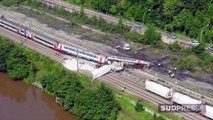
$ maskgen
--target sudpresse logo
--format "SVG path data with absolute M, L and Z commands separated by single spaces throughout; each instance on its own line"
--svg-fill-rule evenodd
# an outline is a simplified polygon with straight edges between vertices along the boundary
M 205 105 L 199 104 L 184 104 L 180 105 L 176 104 L 159 104 L 158 108 L 159 112 L 205 112 L 206 110 L 206 109 Z

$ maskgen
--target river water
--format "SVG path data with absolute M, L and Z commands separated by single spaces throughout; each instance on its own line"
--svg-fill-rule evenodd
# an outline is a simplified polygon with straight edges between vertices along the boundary
M 35 87 L 25 83 L 21 81 L 14 81 L 9 78 L 7 74 L 3 73 L 0 73 L 0 120 L 76 120 L 74 116 L 74 115 L 71 114 L 63 110 L 63 108 L 56 103 L 54 98 L 44 93 L 39 89 Z

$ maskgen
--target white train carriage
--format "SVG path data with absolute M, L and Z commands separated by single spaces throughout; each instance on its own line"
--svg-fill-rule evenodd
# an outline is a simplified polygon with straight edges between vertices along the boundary
M 34 41 L 46 46 L 51 48 L 57 50 L 58 42 L 50 38 L 46 37 L 43 36 L 38 33 L 34 32 L 35 31 L 26 30 L 26 36 Z
M 205 105 L 206 111 L 205 112 L 201 112 L 201 116 L 202 115 L 213 120 L 213 107 L 208 105 Z
M 193 105 L 193 107 L 189 109 L 196 112 L 200 112 L 198 108 L 197 107 L 203 103 L 201 102 L 203 101 L 192 98 L 189 96 L 176 92 L 174 94 L 173 92 L 172 100 L 171 98 L 172 102 L 173 102 L 180 105 L 188 107 L 186 106 L 191 105 Z
M 202 101 L 195 99 L 183 94 L 176 92 L 174 93 L 173 94 L 172 101 L 176 103 L 181 105 L 188 104 L 194 104 L 195 105 L 202 104 Z
M 79 57 L 94 61 L 100 63 L 100 64 L 105 63 L 105 61 L 106 57 L 99 55 L 95 53 L 90 52 L 80 49 L 79 49 L 75 47 L 62 44 L 59 44 L 58 46 L 58 50 L 62 51 L 60 52 L 65 52 L 72 55 L 78 55 Z
M 20 32 L 20 28 L 16 25 L 5 19 L 1 18 L 0 19 L 0 25 L 5 28 L 11 31 L 15 32 L 19 34 Z
M 146 79 L 145 86 L 145 87 L 147 90 L 159 95 L 160 96 L 168 99 L 172 98 L 172 91 L 174 91 L 170 88 L 164 86 L 155 82 L 154 82 L 147 80 Z
M 147 66 L 153 65 L 153 63 L 146 61 L 138 59 L 131 58 L 121 57 L 115 56 L 111 56 L 106 58 L 108 59 L 105 61 L 117 61 L 130 63 L 135 64 L 140 64 L 149 65 Z

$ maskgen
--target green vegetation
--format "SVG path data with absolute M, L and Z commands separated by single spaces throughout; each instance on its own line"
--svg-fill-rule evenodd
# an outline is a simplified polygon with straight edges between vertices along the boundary
M 178 42 L 177 41 L 169 45 L 169 49 L 173 51 L 177 51 L 181 50 L 181 48 Z
M 55 96 L 64 108 L 66 110 L 75 114 L 77 117 L 87 119 L 107 119 L 112 120 L 118 118 L 126 120 L 138 119 L 143 120 L 153 120 L 153 115 L 145 111 L 143 106 L 145 106 L 143 102 L 139 102 L 135 105 L 131 102 L 133 101 L 137 102 L 139 99 L 135 97 L 129 95 L 116 90 L 111 90 L 99 82 L 97 81 L 91 82 L 90 78 L 83 75 L 67 71 L 57 63 L 53 61 L 49 58 L 42 56 L 37 53 L 28 50 L 21 46 L 17 46 L 7 40 L 7 39 L 0 37 L 0 55 L 6 55 L 0 57 L 0 61 L 1 71 L 5 72 L 7 71 L 9 72 L 7 64 L 8 60 L 10 64 L 16 61 L 18 66 L 18 70 L 22 71 L 21 67 L 23 68 L 28 70 L 27 75 L 23 77 L 25 82 L 30 83 L 30 84 L 35 82 L 42 85 L 44 91 L 50 95 Z M 17 77 L 23 74 L 18 72 L 13 76 Z M 174 117 L 172 119 L 176 120 L 177 116 L 170 115 Z M 162 120 L 160 116 L 155 120 Z M 23 62 L 23 57 L 26 62 L 27 63 Z M 4 54 L 6 50 L 8 54 Z M 15 55 L 17 57 L 11 57 Z M 164 114 L 163 117 L 167 117 Z M 121 110 L 118 112 L 119 108 Z
M 6 40 L 4 38 L 0 38 L 2 39 L 0 46 L 1 51 L 0 52 L 0 72 L 6 72 L 7 70 L 7 66 L 6 61 L 8 56 L 8 52 L 9 54 L 11 49 L 9 48 L 13 47 L 12 44 L 8 44 Z
M 86 7 L 94 9 L 102 12 L 120 16 L 127 19 L 136 21 L 137 22 L 141 22 L 154 25 L 155 26 L 170 32 L 176 32 L 181 33 L 192 38 L 200 39 L 201 30 L 204 26 L 208 27 L 204 30 L 204 41 L 208 43 L 213 43 L 213 26 L 212 28 L 213 22 L 213 5 L 211 0 L 187 0 L 183 1 L 179 0 L 157 0 L 159 1 L 151 0 L 121 0 L 117 1 L 113 0 L 65 0 L 72 4 L 83 5 Z M 209 23 L 209 26 L 205 26 Z
M 25 0 L 0 0 L 0 3 L 1 1 L 3 5 L 6 6 L 15 6 L 23 2 Z
M 128 0 L 122 0 L 117 3 L 115 1 L 111 7 L 108 6 L 112 1 L 100 1 L 93 2 L 92 0 L 87 0 L 91 2 L 84 1 L 78 2 L 74 0 L 68 0 L 76 4 L 84 4 L 81 6 L 81 10 L 78 14 L 77 12 L 71 13 L 59 7 L 50 8 L 46 5 L 36 0 L 21 0 L 17 2 L 16 0 L 12 0 L 8 1 L 12 6 L 21 3 L 34 8 L 55 14 L 66 19 L 70 20 L 73 25 L 88 24 L 92 25 L 97 28 L 107 32 L 114 33 L 119 33 L 123 35 L 128 39 L 137 42 L 155 47 L 166 49 L 167 48 L 180 54 L 180 57 L 177 58 L 184 58 L 179 60 L 174 64 L 180 69 L 185 69 L 189 70 L 193 72 L 197 71 L 197 69 L 209 73 L 213 73 L 213 63 L 212 61 L 213 57 L 204 51 L 205 45 L 201 40 L 199 45 L 190 49 L 181 48 L 176 41 L 173 45 L 167 46 L 161 42 L 161 38 L 159 33 L 157 33 L 155 29 L 152 25 L 158 26 L 169 31 L 175 31 L 180 32 L 179 27 L 182 26 L 181 30 L 187 33 L 186 35 L 191 34 L 190 32 L 193 32 L 193 34 L 199 34 L 196 32 L 201 25 L 200 23 L 194 31 L 191 31 L 190 24 L 195 24 L 192 22 L 183 21 L 182 23 L 175 23 L 173 26 L 174 18 L 181 15 L 175 13 L 177 9 L 171 9 L 172 13 L 169 13 L 170 8 L 176 7 L 174 6 L 168 6 L 173 4 L 174 1 L 162 1 L 163 7 L 158 9 L 168 10 L 165 12 L 164 10 L 162 16 L 166 17 L 162 19 L 161 17 L 156 18 L 154 22 L 151 19 L 152 14 L 157 14 L 155 12 L 160 12 L 154 7 L 162 7 L 156 1 L 155 5 L 153 2 L 149 1 L 150 3 L 140 1 L 138 2 L 142 4 L 134 4 Z M 89 18 L 85 15 L 84 10 L 84 6 L 88 7 L 89 6 L 97 9 L 96 7 L 103 12 L 107 12 L 115 14 L 119 14 L 127 18 L 134 16 L 134 21 L 143 21 L 143 16 L 148 23 L 152 22 L 156 24 L 151 24 L 149 28 L 143 36 L 133 32 L 129 32 L 130 29 L 122 25 L 122 18 L 120 17 L 117 25 L 114 25 L 103 20 L 103 18 L 97 18 L 95 17 Z M 209 37 L 209 32 L 212 31 L 212 24 L 210 21 L 210 25 L 204 31 L 205 36 L 204 42 L 206 42 L 206 37 L 211 38 L 212 33 Z M 199 14 L 206 10 L 200 11 L 199 7 L 194 11 L 195 17 L 199 12 Z M 188 9 L 193 9 L 191 8 L 185 8 L 183 11 L 182 8 L 177 7 L 180 11 L 180 13 Z M 187 14 L 181 14 L 184 19 L 185 20 Z M 199 3 L 199 4 L 202 9 L 203 2 Z M 197 18 L 192 20 L 200 21 L 200 17 L 198 20 Z M 206 18 L 203 22 L 204 23 L 207 24 Z M 144 4 L 149 5 L 143 8 Z M 150 11 L 147 7 L 153 8 Z M 207 41 L 211 44 L 211 39 Z M 174 17 L 169 16 L 173 13 Z M 180 5 L 178 0 L 176 3 Z M 210 4 L 207 8 L 211 8 Z M 106 10 L 110 7 L 110 11 Z M 146 10 L 147 12 L 143 12 L 142 10 Z M 2 3 L 7 1 L 3 0 Z M 100 7 L 106 7 L 103 9 Z M 200 35 L 194 35 L 198 37 Z M 5 65 L 2 66 L 2 70 Z M 175 27 L 177 25 L 181 26 Z M 159 16 L 160 14 L 155 16 Z M 204 17 L 206 17 L 204 13 Z M 184 25 L 179 25 L 182 24 L 183 23 Z
M 160 43 L 161 38 L 159 32 L 158 34 L 154 28 L 155 27 L 150 27 L 150 29 L 146 32 L 147 36 L 143 36 L 136 33 L 130 32 L 130 28 L 127 27 L 123 25 L 122 18 L 119 18 L 119 21 L 117 25 L 115 25 L 111 23 L 107 23 L 104 19 L 100 17 L 98 18 L 94 16 L 95 17 L 89 18 L 87 17 L 84 12 L 84 7 L 82 6 L 80 11 L 78 14 L 77 12 L 71 13 L 60 7 L 55 7 L 51 8 L 44 4 L 36 0 L 25 0 L 21 2 L 24 4 L 33 8 L 34 8 L 55 14 L 71 21 L 72 25 L 87 24 L 93 25 L 96 28 L 101 30 L 105 32 L 115 33 L 119 33 L 123 35 L 128 39 L 133 41 L 143 43 L 148 45 L 157 46 L 155 45 L 159 46 L 163 43 Z M 15 1 L 14 2 L 13 4 L 11 3 L 10 5 L 17 5 Z M 148 35 L 151 35 L 152 38 L 148 38 Z M 155 34 L 151 34 L 152 31 Z M 20 1 L 19 3 L 21 3 Z
M 149 113 L 147 113 L 144 109 L 145 107 L 150 110 L 160 115 L 158 116 L 160 117 L 156 117 L 156 120 L 164 120 L 166 118 L 168 118 L 172 120 L 183 120 L 182 118 L 169 113 L 164 113 L 158 112 L 158 108 L 145 101 L 141 101 L 141 99 L 137 97 L 130 95 L 129 95 L 125 93 L 121 93 L 117 91 L 113 91 L 116 93 L 116 100 L 120 103 L 121 109 L 121 111 L 118 116 L 119 116 L 119 118 L 126 120 L 153 120 L 154 118 L 154 116 Z M 143 107 L 142 111 L 136 112 L 135 107 L 136 109 L 137 104 L 137 102 L 140 108 L 143 106 Z M 162 119 L 163 117 L 164 119 Z
M 5 61 L 0 63 L 1 71 L 8 72 L 10 77 L 15 80 L 19 79 L 24 79 L 27 83 L 31 83 L 36 82 L 41 84 L 44 91 L 53 96 L 57 97 L 59 102 L 64 106 L 65 110 L 74 113 L 77 117 L 87 119 L 96 119 L 115 120 L 117 117 L 119 106 L 115 100 L 113 93 L 111 90 L 103 85 L 100 85 L 94 89 L 86 88 L 80 83 L 81 79 L 89 79 L 82 75 L 64 70 L 59 64 L 54 62 L 48 58 L 40 56 L 39 54 L 30 51 L 26 49 L 21 46 L 16 46 L 14 45 L 6 39 L 0 37 L 0 48 L 2 48 L 0 52 L 1 57 L 0 61 Z M 7 52 L 5 55 L 5 51 Z
M 174 120 L 183 120 L 183 118 L 175 116 L 175 115 L 168 113 L 166 113 L 162 112 L 158 113 L 158 108 L 157 108 L 149 103 L 144 101 L 140 102 L 144 105 L 143 106 L 148 108 L 156 113 L 157 113 L 164 117 Z M 153 118 L 156 118 L 158 116 L 153 116 Z M 159 116 L 160 118 L 159 119 L 161 120 L 163 118 Z
M 160 33 L 156 32 L 157 31 L 153 28 L 155 27 L 151 27 L 147 30 L 146 30 L 144 34 L 142 43 L 150 45 L 155 46 L 159 45 L 161 41 L 161 37 Z
M 139 102 L 137 102 L 135 107 L 135 111 L 139 112 L 144 111 L 143 105 Z
M 14 46 L 14 50 L 13 48 L 9 53 L 6 54 L 9 54 L 6 61 L 7 69 L 7 70 L 9 74 L 10 78 L 17 80 L 19 79 L 23 79 L 27 77 L 29 75 L 30 65 L 29 61 L 28 61 L 26 56 L 23 54 L 23 50 L 21 48 L 15 47 Z

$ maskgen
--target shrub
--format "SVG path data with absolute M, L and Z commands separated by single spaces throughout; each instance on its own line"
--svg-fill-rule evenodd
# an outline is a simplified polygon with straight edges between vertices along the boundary
M 135 111 L 139 112 L 144 111 L 144 108 L 142 104 L 143 103 L 137 102 L 135 107 Z
M 177 41 L 175 42 L 174 43 L 169 45 L 169 49 L 173 51 L 177 51 L 181 50 L 181 48 L 178 42 Z

